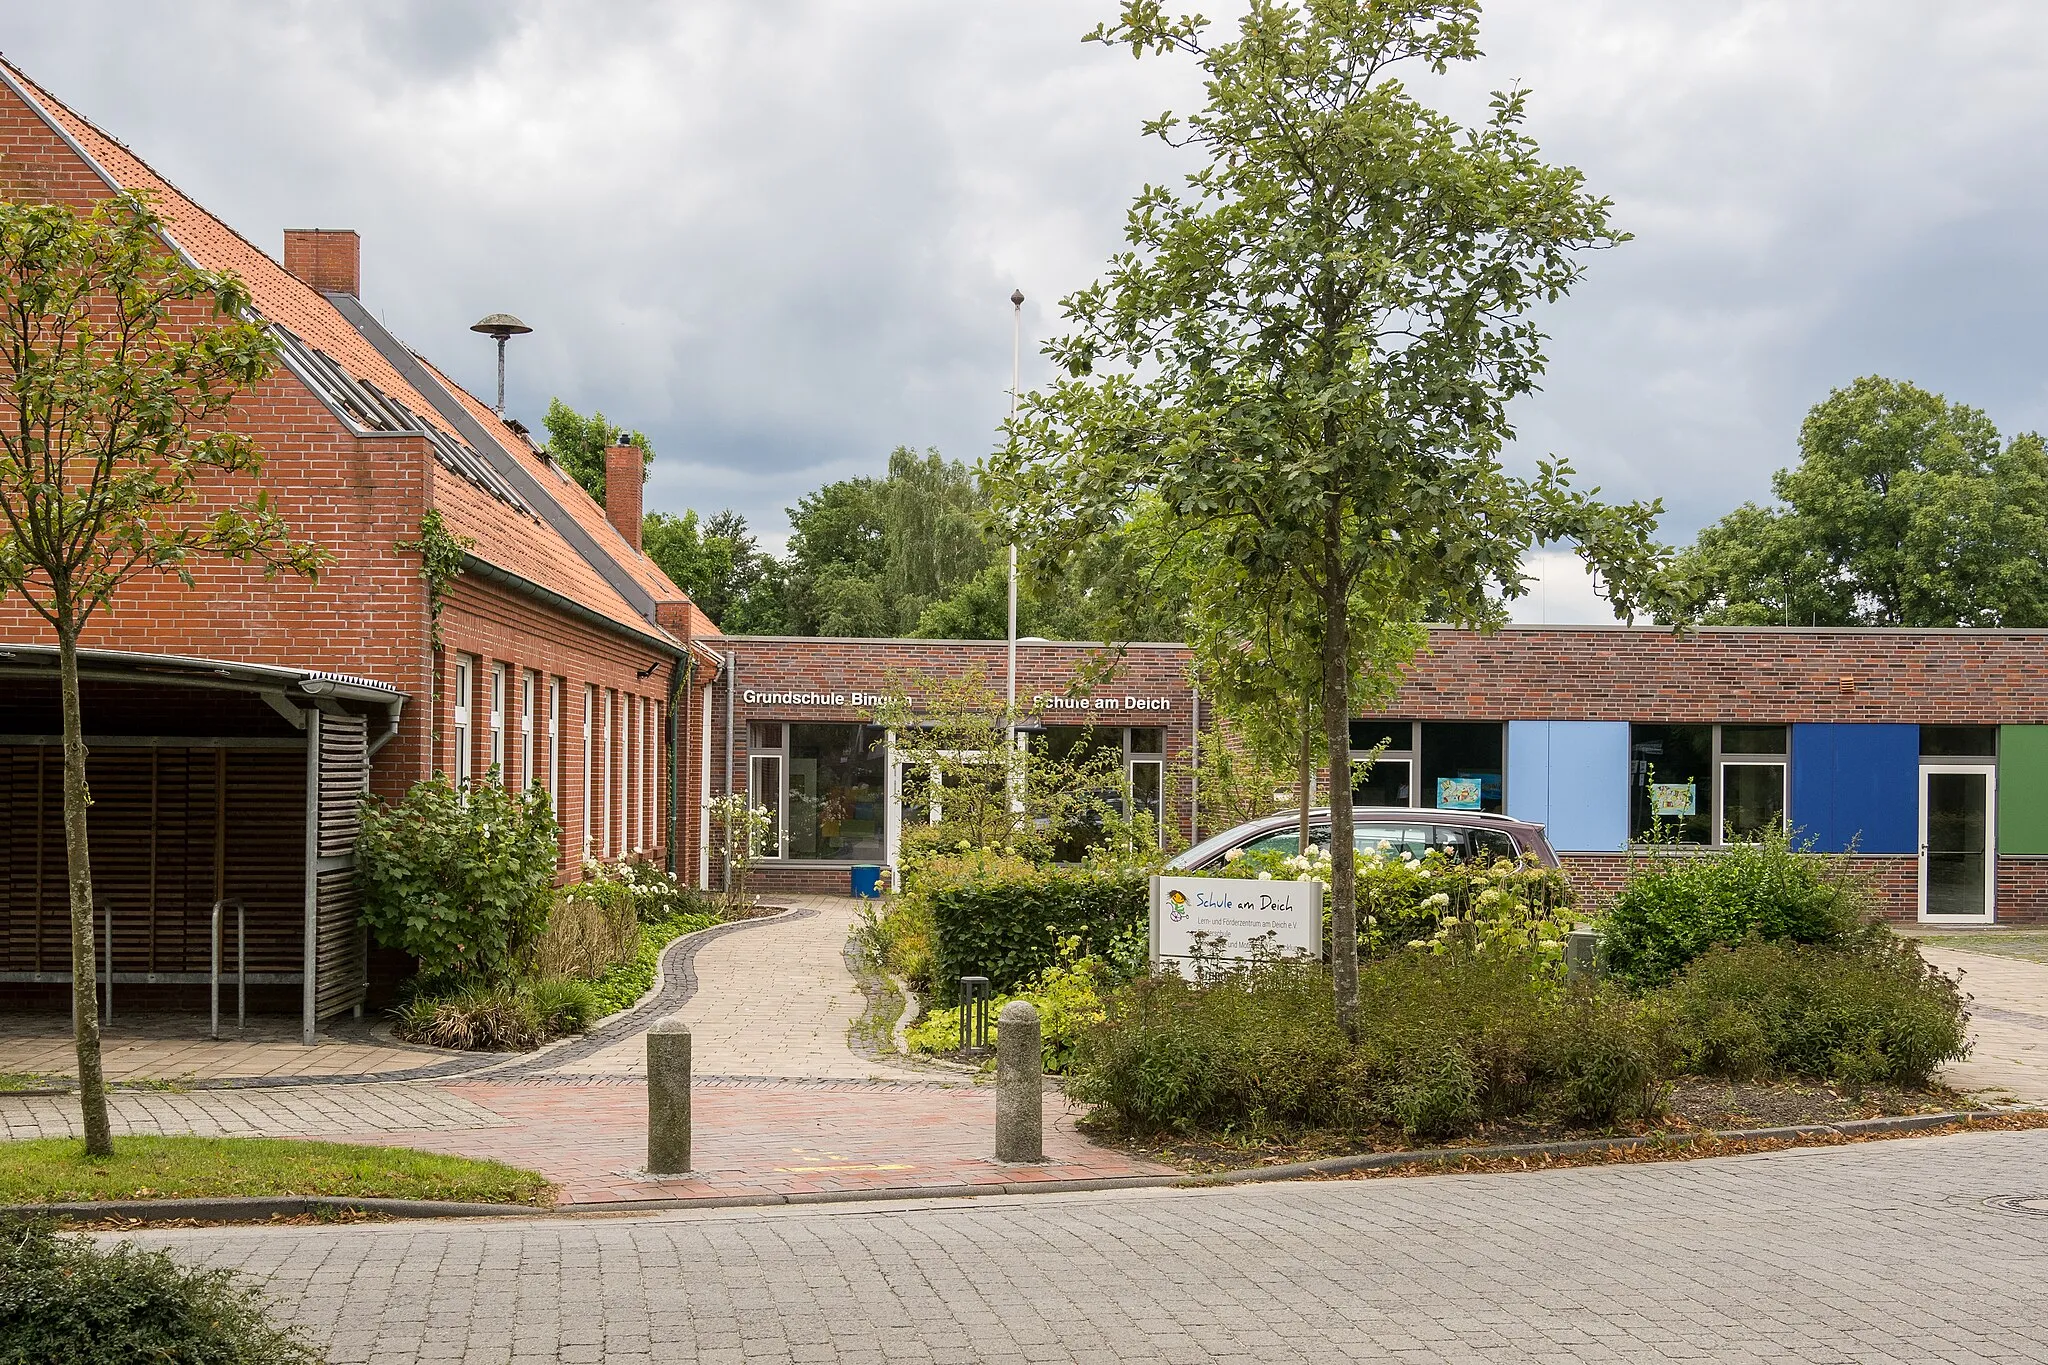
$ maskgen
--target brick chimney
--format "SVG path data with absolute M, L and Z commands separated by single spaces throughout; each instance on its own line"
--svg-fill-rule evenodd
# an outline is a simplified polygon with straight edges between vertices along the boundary
M 605 508 L 608 519 L 636 551 L 641 550 L 645 461 L 642 449 L 633 445 L 611 445 L 605 451 Z
M 319 292 L 360 296 L 360 238 L 354 230 L 314 229 L 285 229 L 284 265 L 286 270 Z

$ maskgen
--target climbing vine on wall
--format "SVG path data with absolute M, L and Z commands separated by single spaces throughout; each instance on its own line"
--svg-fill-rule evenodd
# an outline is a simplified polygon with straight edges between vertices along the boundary
M 463 558 L 474 543 L 472 539 L 456 535 L 448 530 L 439 510 L 429 510 L 420 518 L 418 538 L 397 543 L 398 550 L 419 553 L 422 559 L 420 575 L 428 584 L 431 642 L 437 650 L 443 645 L 440 622 L 449 588 L 462 571 Z

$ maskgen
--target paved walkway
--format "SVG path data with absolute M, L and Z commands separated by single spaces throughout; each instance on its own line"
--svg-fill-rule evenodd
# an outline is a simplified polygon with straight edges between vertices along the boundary
M 571 1041 L 537 1057 L 491 1059 L 486 1070 L 389 1084 L 304 1084 L 175 1092 L 123 1091 L 110 1098 L 117 1133 L 326 1137 L 492 1158 L 539 1171 L 557 1184 L 566 1203 L 803 1193 L 826 1190 L 906 1190 L 1169 1172 L 1167 1168 L 1091 1145 L 1073 1128 L 1074 1113 L 1057 1093 L 1047 1095 L 1047 1162 L 1019 1166 L 993 1160 L 994 1094 L 969 1076 L 860 1056 L 847 1035 L 866 1005 L 843 956 L 858 907 L 844 898 L 797 898 L 789 918 L 733 926 L 671 951 L 659 1001 L 595 1039 Z M 681 1017 L 693 1030 L 695 1171 L 683 1179 L 645 1177 L 644 1032 L 662 1017 Z M 0 1096 L 0 1138 L 77 1135 L 75 1097 Z M 393 1049 L 411 1068 L 449 1056 Z
M 802 912 L 801 916 L 734 932 L 708 942 L 692 956 L 697 989 L 682 1008 L 642 1019 L 634 1030 L 599 1053 L 547 1068 L 553 1074 L 645 1076 L 645 1031 L 661 1018 L 676 1017 L 691 1027 L 694 1069 L 703 1075 L 854 1079 L 905 1074 L 852 1052 L 847 1036 L 867 1004 L 845 965 L 845 948 L 858 914 L 858 903 L 846 897 L 794 896 L 776 900 Z
M 110 1120 L 116 1135 L 313 1136 L 353 1140 L 375 1133 L 469 1130 L 505 1124 L 508 1119 L 459 1092 L 427 1083 L 276 1087 L 181 1092 L 121 1090 L 109 1094 Z M 78 1136 L 80 1108 L 76 1096 L 0 1096 L 0 1140 Z
M 1915 1139 L 1685 1163 L 1185 1191 L 999 1198 L 956 1203 L 701 1211 L 647 1218 L 163 1231 L 133 1237 L 193 1262 L 248 1271 L 342 1365 L 741 1362 L 930 1363 L 1433 1361 L 2047 1361 L 2048 1132 Z M 2008 1196 L 2036 1196 L 2033 1212 L 1996 1204 Z
M 297 1017 L 251 1016 L 245 1029 L 236 1029 L 229 999 L 219 1041 L 206 1037 L 208 1019 L 203 1013 L 129 1014 L 118 1011 L 113 1025 L 103 1032 L 102 1063 L 107 1080 L 209 1081 L 231 1078 L 283 1078 L 307 1076 L 366 1075 L 411 1070 L 448 1061 L 454 1053 L 407 1046 L 389 1038 L 388 1031 L 341 1019 L 310 1048 L 302 1044 Z M 26 1074 L 69 1078 L 76 1073 L 76 1056 L 68 1013 L 0 1013 L 0 1074 Z
M 2005 1102 L 2048 1103 L 2048 965 L 2016 958 L 1923 944 L 1923 957 L 1943 971 L 1960 977 L 1963 989 L 1973 997 L 1971 1007 L 1972 1056 L 1943 1070 L 1941 1079 L 1953 1087 Z

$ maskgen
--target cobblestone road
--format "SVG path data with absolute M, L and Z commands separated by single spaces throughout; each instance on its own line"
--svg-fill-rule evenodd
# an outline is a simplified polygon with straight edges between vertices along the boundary
M 1675 1361 L 2048 1361 L 2048 1217 L 1991 1207 L 1997 1196 L 2048 1196 L 2048 1132 L 1903 1140 L 1754 1157 L 1502 1176 L 1454 1176 L 914 1205 L 703 1212 L 638 1219 L 159 1232 L 135 1238 L 198 1262 L 250 1271 L 343 1362 L 703 1362 L 1013 1362 L 1402 1360 Z

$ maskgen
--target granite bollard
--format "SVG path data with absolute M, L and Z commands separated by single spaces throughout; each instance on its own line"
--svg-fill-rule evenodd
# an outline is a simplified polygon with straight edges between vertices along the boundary
M 997 1035 L 996 1120 L 995 1157 L 1002 1162 L 1038 1162 L 1043 1160 L 1043 1103 L 1042 1030 L 1038 1010 L 1029 1002 L 1019 1000 L 1005 1005 L 999 1013 Z
M 648 1172 L 655 1174 L 682 1174 L 691 1171 L 692 1154 L 691 1075 L 691 1035 L 686 1025 L 674 1019 L 657 1022 L 646 1035 L 648 1086 Z

